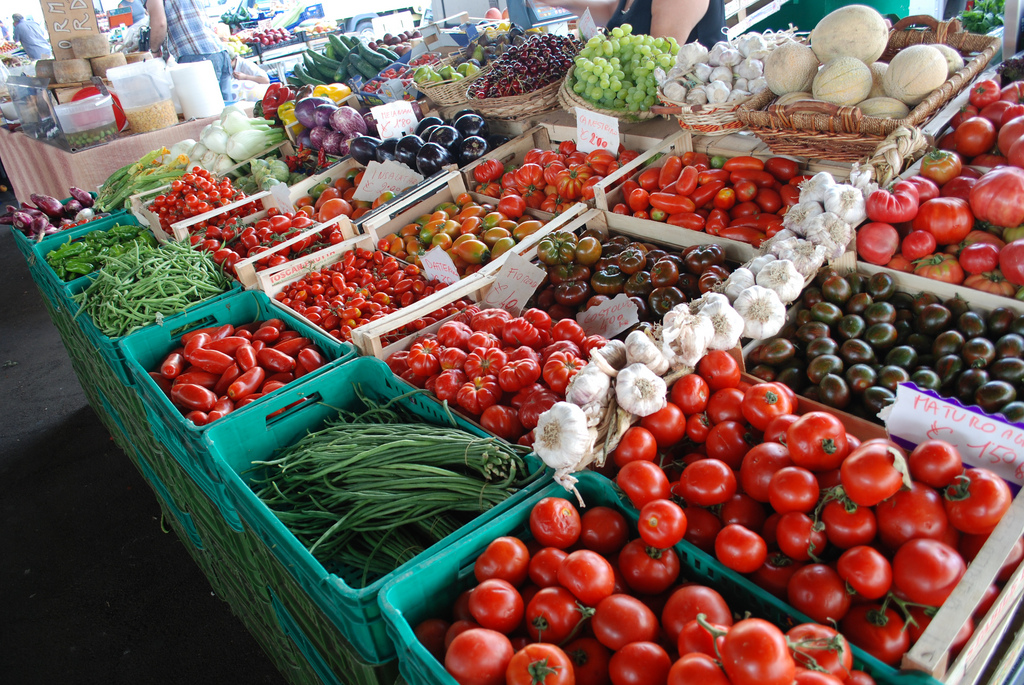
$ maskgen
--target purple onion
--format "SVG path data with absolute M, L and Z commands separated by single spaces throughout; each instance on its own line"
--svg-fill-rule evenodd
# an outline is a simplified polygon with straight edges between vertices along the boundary
M 82 208 L 91 208 L 94 203 L 94 199 L 89 192 L 72 186 L 69 190 L 73 199 L 79 202 Z
M 33 193 L 30 197 L 32 203 L 45 214 L 52 218 L 59 218 L 63 216 L 63 206 L 60 201 L 55 198 L 48 196 Z

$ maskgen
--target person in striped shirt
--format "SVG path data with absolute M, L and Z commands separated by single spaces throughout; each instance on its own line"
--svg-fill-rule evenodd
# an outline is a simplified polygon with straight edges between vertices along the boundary
M 169 52 L 180 63 L 211 61 L 219 81 L 221 92 L 226 102 L 231 101 L 232 68 L 230 56 L 208 22 L 204 11 L 195 0 L 147 0 L 146 8 L 150 16 L 150 43 L 154 48 L 166 45 Z

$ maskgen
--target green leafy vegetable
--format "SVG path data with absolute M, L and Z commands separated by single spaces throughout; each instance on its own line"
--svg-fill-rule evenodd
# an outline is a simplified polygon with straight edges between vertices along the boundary
M 1003 26 L 1003 20 L 1005 0 L 975 0 L 972 9 L 961 13 L 959 18 L 966 31 L 978 34 L 986 34 L 999 27 Z

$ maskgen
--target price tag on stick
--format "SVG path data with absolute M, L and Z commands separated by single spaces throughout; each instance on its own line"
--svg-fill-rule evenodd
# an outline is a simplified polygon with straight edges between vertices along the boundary
M 591 152 L 597 150 L 606 150 L 617 156 L 620 142 L 619 131 L 619 121 L 615 118 L 579 107 L 575 108 L 577 120 L 577 149 L 584 152 Z
M 437 280 L 446 284 L 452 284 L 460 281 L 460 276 L 456 267 L 452 259 L 444 250 L 439 247 L 435 247 L 424 254 L 421 258 L 421 265 L 428 280 Z
M 577 27 L 581 36 L 584 41 L 587 41 L 598 34 L 598 29 L 588 7 L 578 21 Z
M 369 108 L 376 122 L 381 140 L 400 136 L 404 133 L 412 133 L 415 129 L 417 120 L 410 102 L 403 100 L 398 100 L 387 104 Z M 399 87 L 399 91 L 403 90 Z
M 388 161 L 382 164 L 372 160 L 367 166 L 356 192 L 353 196 L 355 200 L 373 201 L 386 191 L 390 191 L 397 194 L 406 189 L 423 181 L 423 176 L 410 169 L 404 165 L 393 161 Z
M 517 253 L 511 253 L 498 272 L 495 281 L 483 302 L 486 307 L 503 308 L 514 316 L 518 316 L 522 311 L 526 303 L 541 284 L 545 276 L 545 271 L 531 263 Z
M 609 339 L 635 325 L 638 321 L 638 311 L 636 306 L 623 292 L 615 297 L 585 311 L 577 314 L 577 321 L 587 335 L 600 335 Z

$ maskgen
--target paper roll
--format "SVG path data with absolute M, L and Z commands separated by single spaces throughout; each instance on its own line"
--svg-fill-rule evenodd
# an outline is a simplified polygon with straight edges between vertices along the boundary
M 210 60 L 199 62 L 179 64 L 169 69 L 175 90 L 181 104 L 183 116 L 187 119 L 211 117 L 220 113 L 225 105 L 216 73 Z

